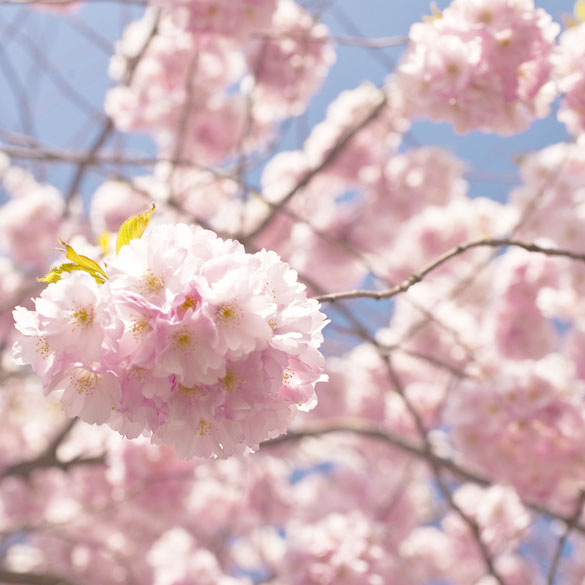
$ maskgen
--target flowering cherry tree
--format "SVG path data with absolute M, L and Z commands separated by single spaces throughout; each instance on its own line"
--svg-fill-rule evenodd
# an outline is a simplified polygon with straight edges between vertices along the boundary
M 585 2 L 578 0 L 561 22 L 536 0 L 453 0 L 422 8 L 406 37 L 370 38 L 346 17 L 344 34 L 329 24 L 337 3 L 323 0 L 118 0 L 98 9 L 123 23 L 112 42 L 90 14 L 96 0 L 11 0 L 0 7 L 0 76 L 16 106 L 14 120 L 0 115 L 0 410 L 0 584 L 60 585 L 581 585 L 585 584 L 585 284 Z M 468 164 L 440 142 L 419 143 L 416 128 L 449 128 L 451 145 L 469 135 L 500 136 L 499 149 L 524 132 L 556 120 L 566 139 L 519 153 L 514 178 L 496 197 L 484 197 Z M 68 78 L 67 70 L 51 52 L 51 35 L 26 35 L 28 22 L 64 23 L 83 39 L 85 57 L 106 53 L 110 86 L 99 96 Z M 361 51 L 386 67 L 382 83 L 366 80 L 334 95 L 317 124 L 310 125 L 312 106 L 346 46 Z M 84 123 L 78 136 L 66 141 L 63 128 L 47 132 L 34 95 L 44 78 Z M 26 58 L 36 74 L 26 76 L 21 64 Z

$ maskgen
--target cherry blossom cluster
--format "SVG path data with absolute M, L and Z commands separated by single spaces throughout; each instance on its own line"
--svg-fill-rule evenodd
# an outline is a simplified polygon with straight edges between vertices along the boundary
M 535 8 L 533 0 L 454 0 L 445 10 L 424 22 L 414 24 L 410 31 L 410 46 L 398 69 L 398 77 L 410 111 L 415 116 L 426 116 L 435 121 L 450 121 L 460 134 L 477 129 L 508 135 L 525 130 L 535 118 L 544 117 L 548 112 L 548 106 L 554 97 L 554 90 L 549 85 L 552 67 L 551 57 L 559 27 L 544 10 Z
M 555 78 L 557 82 L 559 92 L 563 97 L 561 107 L 558 113 L 558 119 L 564 123 L 572 134 L 579 135 L 585 132 L 585 99 L 583 95 L 585 91 L 585 52 L 584 48 L 585 32 L 585 23 L 581 22 L 566 30 L 561 36 L 557 53 L 554 60 L 555 68 Z
M 104 107 L 119 129 L 148 132 L 154 135 L 162 153 L 171 157 L 195 159 L 199 164 L 217 164 L 230 157 L 260 147 L 270 136 L 271 123 L 303 112 L 335 59 L 327 28 L 293 0 L 236 1 L 180 0 L 172 2 L 152 2 L 162 9 L 162 15 L 152 11 L 127 27 L 111 62 L 110 73 L 119 84 L 108 92 Z M 140 47 L 146 47 L 134 71 L 132 64 Z M 156 26 L 156 35 L 148 39 Z
M 34 269 L 43 270 L 52 256 L 52 244 L 57 240 L 57 231 L 62 228 L 62 222 L 65 206 L 59 191 L 51 185 L 40 183 L 24 169 L 10 165 L 8 160 L 1 158 L 0 163 L 0 180 L 10 198 L 0 209 L 0 246 L 16 261 Z
M 76 271 L 50 284 L 35 301 L 34 312 L 18 306 L 14 313 L 17 329 L 23 334 L 13 351 L 40 375 L 47 392 L 60 392 L 63 407 L 69 416 L 77 416 L 91 423 L 107 423 L 131 438 L 148 431 L 153 441 L 172 445 L 183 457 L 219 455 L 227 456 L 249 447 L 256 450 L 262 440 L 284 433 L 298 407 L 311 409 L 315 404 L 314 384 L 323 379 L 320 346 L 325 319 L 316 300 L 307 299 L 304 286 L 297 282 L 296 273 L 273 252 L 245 253 L 243 246 L 233 240 L 222 240 L 208 230 L 179 224 L 155 226 L 142 237 L 130 240 L 115 257 L 108 259 L 105 271 L 96 264 L 95 272 Z M 69 259 L 76 254 L 67 246 Z
M 306 583 L 308 579 L 353 585 L 405 578 L 417 585 L 441 578 L 456 585 L 479 581 L 484 573 L 482 558 L 466 524 L 452 511 L 437 522 L 425 465 L 375 440 L 337 435 L 281 447 L 240 458 L 182 461 L 170 448 L 150 445 L 144 438 L 129 442 L 107 428 L 76 424 L 59 448 L 61 461 L 78 461 L 67 471 L 37 468 L 27 479 L 10 468 L 21 456 L 34 458 L 65 418 L 43 394 L 38 381 L 13 380 L 0 398 L 9 424 L 1 429 L 0 473 L 9 473 L 0 480 L 0 523 L 8 547 L 2 567 L 15 572 L 45 573 L 97 585 L 105 582 L 123 585 L 140 577 L 142 584 L 249 585 L 260 577 L 270 577 L 273 583 Z M 486 489 L 466 482 L 454 491 L 454 502 L 476 522 L 498 570 L 510 583 L 538 583 L 538 569 L 518 547 L 530 545 L 530 516 L 513 488 L 496 485 Z M 108 461 L 89 463 L 89 458 L 107 449 Z M 34 530 L 37 525 L 53 525 L 52 530 Z
M 585 439 L 585 412 L 580 395 L 583 391 L 582 383 L 575 378 L 570 362 L 551 354 L 542 360 L 506 363 L 504 370 L 484 382 L 470 382 L 461 385 L 449 402 L 446 419 L 453 427 L 453 440 L 465 458 L 502 482 L 514 485 L 520 495 L 531 500 L 554 501 L 562 509 L 570 510 L 585 477 L 585 470 L 580 447 Z M 547 465 L 542 465 L 542 458 L 546 458 Z
M 227 0 L 173 0 L 169 2 L 165 0 L 154 0 L 153 4 L 162 6 L 168 9 L 174 21 L 178 23 L 191 33 L 197 35 L 218 36 L 227 37 L 236 41 L 240 41 L 255 33 L 268 30 L 277 4 L 276 0 L 241 0 L 237 2 L 231 2 Z

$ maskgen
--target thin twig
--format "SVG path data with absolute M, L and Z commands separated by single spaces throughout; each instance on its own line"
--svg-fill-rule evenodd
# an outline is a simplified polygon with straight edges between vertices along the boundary
M 255 33 L 250 36 L 267 40 L 277 40 L 279 41 L 288 39 L 306 42 L 312 44 L 333 44 L 353 46 L 375 49 L 406 45 L 409 41 L 408 37 L 401 36 L 372 38 L 367 38 L 360 36 L 334 36 L 312 37 L 306 34 L 302 35 L 288 33 L 275 35 L 267 33 Z
M 420 415 L 406 393 L 399 377 L 393 367 L 390 354 L 385 359 L 389 376 L 395 392 L 401 399 L 413 420 L 423 445 L 423 449 L 427 456 L 426 459 L 432 472 L 439 490 L 452 510 L 456 513 L 467 526 L 471 533 L 477 545 L 487 571 L 499 585 L 506 585 L 497 571 L 491 554 L 481 534 L 481 529 L 476 520 L 464 511 L 455 501 L 452 493 L 443 478 L 443 467 L 435 461 L 433 448 L 428 436 L 428 432 Z
M 433 451 L 427 451 L 419 444 L 387 429 L 383 429 L 376 425 L 366 421 L 354 418 L 337 418 L 337 419 L 317 423 L 313 423 L 298 431 L 289 431 L 284 435 L 265 441 L 261 445 L 261 449 L 268 449 L 289 443 L 297 442 L 307 438 L 318 437 L 334 433 L 347 433 L 379 440 L 388 444 L 419 459 L 434 463 L 460 480 L 473 483 L 482 487 L 488 487 L 495 485 L 493 481 L 477 472 L 473 471 L 450 459 L 437 454 Z M 571 517 L 559 513 L 541 504 L 526 501 L 522 503 L 529 509 L 539 514 L 567 523 L 571 522 Z M 573 529 L 585 535 L 585 524 L 574 522 Z
M 74 84 L 70 82 L 60 69 L 56 67 L 46 53 L 47 47 L 43 49 L 36 45 L 35 41 L 30 35 L 26 35 L 17 30 L 11 31 L 10 24 L 7 31 L 14 32 L 14 38 L 24 51 L 28 52 L 32 61 L 42 69 L 43 73 L 53 84 L 57 90 L 84 113 L 89 113 L 98 117 L 102 112 L 95 105 L 80 92 Z
M 420 282 L 430 273 L 451 259 L 462 254 L 468 250 L 479 247 L 518 247 L 531 252 L 541 253 L 550 256 L 562 257 L 585 262 L 585 253 L 578 253 L 574 251 L 545 247 L 534 244 L 511 239 L 480 239 L 456 246 L 438 257 L 419 271 L 411 275 L 400 284 L 392 288 L 379 291 L 367 290 L 356 290 L 330 294 L 314 297 L 319 301 L 323 303 L 327 302 L 331 303 L 345 299 L 368 298 L 378 300 L 391 298 L 406 291 L 416 284 Z
M 101 130 L 89 149 L 86 158 L 79 163 L 65 197 L 67 204 L 74 197 L 82 183 L 87 169 L 91 160 L 103 146 L 115 128 L 114 123 L 112 118 L 108 116 Z M 158 31 L 160 18 L 160 11 L 156 11 L 151 28 L 142 46 L 135 56 L 127 59 L 127 68 L 122 83 L 124 85 L 129 85 L 140 62 Z M 66 209 L 69 210 L 69 205 Z
M 378 117 L 387 104 L 387 99 L 385 94 L 381 91 L 383 98 L 367 115 L 348 131 L 344 133 L 318 165 L 307 171 L 301 178 L 278 203 L 274 205 L 270 214 L 251 232 L 237 238 L 241 240 L 249 240 L 255 237 L 265 229 L 272 221 L 280 209 L 284 207 L 292 198 L 298 192 L 307 186 L 313 178 L 328 167 L 346 147 L 353 138 L 370 123 Z
M 583 506 L 585 503 L 585 490 L 582 490 L 578 496 L 573 515 L 570 517 L 566 523 L 565 529 L 559 539 L 553 555 L 547 576 L 547 585 L 553 585 L 555 584 L 557 572 L 560 564 L 564 547 L 571 533 L 575 528 L 583 510 Z

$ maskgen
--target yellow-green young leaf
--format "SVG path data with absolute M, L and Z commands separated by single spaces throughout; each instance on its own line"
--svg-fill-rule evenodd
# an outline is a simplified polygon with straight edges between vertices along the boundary
M 119 230 L 116 243 L 116 253 L 119 253 L 120 249 L 134 239 L 141 237 L 146 228 L 155 209 L 155 205 L 153 203 L 151 210 L 131 217 L 123 223 Z
M 104 256 L 108 255 L 110 252 L 111 233 L 107 231 L 103 231 L 98 237 L 97 242 L 101 248 Z
M 423 15 L 423 21 L 428 22 L 433 22 L 442 18 L 442 12 L 437 6 L 435 2 L 433 1 L 430 5 L 431 12 L 431 16 Z
M 94 271 L 92 271 L 87 268 L 74 263 L 65 263 L 50 270 L 48 274 L 41 278 L 37 278 L 37 282 L 54 283 L 61 279 L 61 275 L 65 272 L 71 272 L 75 270 L 83 270 L 87 272 L 95 279 L 98 284 L 102 284 L 106 281 L 102 276 Z
M 91 274 L 96 273 L 100 274 L 104 279 L 108 278 L 99 264 L 90 258 L 79 254 L 68 244 L 60 239 L 60 243 L 65 247 L 66 257 L 75 264 L 80 266 L 82 269 Z
M 574 16 L 578 22 L 585 22 L 585 0 L 578 0 L 575 2 L 574 9 Z

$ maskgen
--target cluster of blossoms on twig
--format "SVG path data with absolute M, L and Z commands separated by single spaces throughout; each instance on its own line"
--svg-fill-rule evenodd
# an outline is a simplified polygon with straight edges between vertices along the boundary
M 64 244 L 69 263 L 56 267 L 43 279 L 50 284 L 35 301 L 34 312 L 18 306 L 14 312 L 16 327 L 22 334 L 13 351 L 23 363 L 30 363 L 48 391 L 59 392 L 66 413 L 91 423 L 107 423 L 129 437 L 151 432 L 153 442 L 172 445 L 182 457 L 224 455 L 258 448 L 260 441 L 283 434 L 298 408 L 310 409 L 316 404 L 314 385 L 323 379 L 323 359 L 318 350 L 325 319 L 316 300 L 307 298 L 304 285 L 298 283 L 296 273 L 274 253 L 263 250 L 249 255 L 237 241 L 220 239 L 211 231 L 181 224 L 156 226 L 143 233 L 153 211 L 128 219 L 119 230 L 116 256 L 107 260 L 105 268 Z

